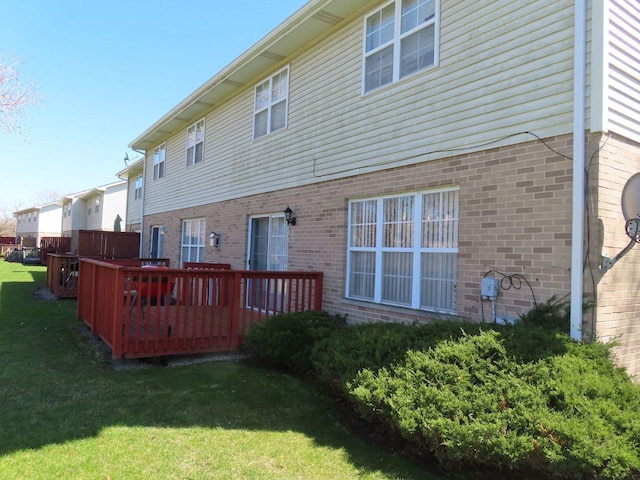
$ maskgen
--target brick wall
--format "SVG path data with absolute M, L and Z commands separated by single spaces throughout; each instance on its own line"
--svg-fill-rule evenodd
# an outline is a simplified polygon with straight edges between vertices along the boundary
M 348 199 L 423 190 L 441 186 L 456 185 L 460 186 L 460 213 L 457 306 L 459 316 L 476 320 L 491 319 L 491 303 L 480 298 L 480 284 L 484 275 L 521 275 L 503 283 L 509 290 L 501 290 L 495 306 L 497 315 L 515 316 L 532 308 L 534 295 L 538 303 L 555 296 L 562 299 L 570 291 L 572 161 L 562 155 L 571 155 L 572 145 L 570 135 L 541 141 L 528 137 L 525 143 L 467 155 L 459 155 L 440 160 L 337 180 L 145 217 L 145 252 L 149 247 L 149 229 L 151 225 L 165 225 L 164 256 L 170 257 L 172 266 L 179 264 L 181 225 L 183 219 L 206 218 L 207 239 L 204 262 L 230 262 L 233 268 L 245 268 L 246 263 L 248 219 L 250 215 L 282 212 L 288 205 L 294 210 L 298 223 L 289 229 L 289 270 L 322 270 L 325 274 L 324 306 L 326 310 L 347 315 L 351 321 L 412 321 L 433 318 L 433 313 L 379 305 L 344 299 L 347 233 L 347 207 Z M 220 248 L 209 247 L 208 234 L 211 230 L 223 234 Z
M 613 268 L 603 274 L 597 268 L 603 256 L 613 258 L 629 244 L 630 239 L 625 232 L 625 220 L 621 210 L 621 193 L 628 179 L 640 170 L 640 145 L 615 135 L 610 137 L 595 135 L 589 140 L 593 151 L 600 147 L 599 153 L 590 161 L 589 178 L 589 211 L 590 225 L 589 260 L 585 278 L 585 289 L 595 294 L 596 306 L 584 315 L 589 324 L 589 334 L 603 341 L 617 340 L 620 344 L 614 351 L 620 365 L 627 367 L 629 373 L 640 374 L 640 300 L 638 293 L 640 286 L 640 247 L 636 246 L 616 263 Z M 592 323 L 597 317 L 597 323 Z

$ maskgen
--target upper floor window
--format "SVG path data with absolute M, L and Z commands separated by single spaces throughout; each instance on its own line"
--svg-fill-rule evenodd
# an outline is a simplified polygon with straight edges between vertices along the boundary
M 205 120 L 202 119 L 187 129 L 187 156 L 186 165 L 189 166 L 202 162 L 203 158 L 205 126 Z
M 395 0 L 366 18 L 365 25 L 364 66 L 364 93 L 403 78 L 413 73 L 435 65 L 437 53 L 437 24 L 438 0 Z
M 143 179 L 142 175 L 136 177 L 135 182 L 134 199 L 137 200 L 142 198 L 142 193 Z
M 94 212 L 97 214 L 99 212 L 100 206 L 100 201 L 99 199 L 95 199 L 94 204 Z
M 458 189 L 409 193 L 397 196 L 373 198 L 349 202 L 349 238 L 347 264 L 347 297 L 373 302 L 447 313 L 456 313 L 459 201 Z
M 155 148 L 154 153 L 153 175 L 153 179 L 156 180 L 164 177 L 165 162 L 166 150 L 166 144 L 163 144 Z
M 288 98 L 289 78 L 289 68 L 287 67 L 256 86 L 254 100 L 254 139 L 258 138 L 286 127 L 287 123 Z

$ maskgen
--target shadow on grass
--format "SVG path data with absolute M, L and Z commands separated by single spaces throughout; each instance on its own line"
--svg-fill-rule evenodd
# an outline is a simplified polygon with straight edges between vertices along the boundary
M 44 273 L 36 268 L 28 268 L 29 276 L 18 270 L 16 281 L 0 283 L 0 428 L 0 455 L 93 437 L 109 426 L 199 428 L 278 432 L 300 432 L 320 446 L 342 450 L 348 455 L 351 464 L 366 471 L 382 471 L 387 477 L 430 478 L 424 470 L 378 449 L 352 436 L 331 413 L 331 405 L 311 387 L 288 376 L 235 363 L 210 363 L 177 368 L 152 368 L 115 372 L 104 367 L 104 354 L 87 344 L 78 333 L 75 301 L 40 301 L 33 296 L 33 291 L 44 283 Z

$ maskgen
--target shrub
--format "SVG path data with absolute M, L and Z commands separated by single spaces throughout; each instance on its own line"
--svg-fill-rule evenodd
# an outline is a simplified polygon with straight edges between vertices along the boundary
M 361 369 L 366 368 L 374 370 L 400 362 L 408 350 L 430 348 L 443 339 L 458 338 L 466 331 L 478 331 L 481 326 L 453 320 L 451 321 L 439 321 L 427 324 L 375 323 L 358 325 L 338 331 L 318 343 L 313 350 L 311 357 L 320 380 L 327 383 L 338 381 L 344 385 L 355 377 Z
M 546 303 L 536 305 L 533 309 L 520 316 L 519 321 L 528 326 L 532 326 L 536 325 L 547 330 L 549 329 L 567 334 L 570 334 L 570 310 L 568 302 L 557 301 L 555 297 L 551 297 Z
M 331 315 L 325 312 L 317 311 L 306 311 L 308 312 L 281 314 L 272 316 L 250 327 L 245 338 L 245 348 L 260 361 L 266 364 L 298 374 L 305 374 L 310 372 L 312 368 L 310 357 L 313 346 L 316 342 L 331 335 L 334 331 L 345 325 L 344 318 L 337 315 Z
M 508 477 L 579 479 L 593 478 L 612 479 L 640 478 L 640 387 L 632 382 L 623 370 L 615 367 L 611 352 L 612 344 L 577 344 L 565 333 L 568 329 L 568 310 L 565 304 L 550 301 L 535 308 L 513 325 L 476 324 L 460 321 L 438 321 L 428 324 L 375 323 L 342 328 L 343 319 L 320 312 L 275 316 L 252 328 L 247 335 L 247 346 L 261 361 L 298 373 L 309 373 L 313 367 L 321 380 L 339 388 L 339 394 L 351 402 L 345 412 L 355 413 L 367 423 L 368 431 L 390 443 L 399 432 L 405 443 L 403 450 L 424 457 L 435 457 L 446 470 L 460 472 L 478 471 L 502 472 Z
M 610 346 L 599 344 L 579 345 L 566 338 L 564 352 L 527 362 L 510 355 L 500 332 L 493 330 L 439 342 L 434 348 L 408 351 L 402 361 L 387 368 L 362 370 L 349 385 L 351 394 L 365 416 L 377 415 L 388 419 L 410 443 L 423 451 L 434 453 L 443 466 L 449 469 L 487 468 L 553 478 L 629 478 L 640 474 L 639 423 L 636 419 L 640 410 L 640 390 L 611 360 Z M 519 333 L 527 333 L 527 328 L 520 328 Z

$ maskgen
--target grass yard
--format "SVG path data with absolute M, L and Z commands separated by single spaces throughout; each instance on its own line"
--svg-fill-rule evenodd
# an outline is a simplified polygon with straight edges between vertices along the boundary
M 180 367 L 115 370 L 106 365 L 103 355 L 82 338 L 80 322 L 76 318 L 76 302 L 71 300 L 47 301 L 34 297 L 33 292 L 44 285 L 45 268 L 0 261 L 0 475 L 2 479 L 278 479 L 436 479 L 418 466 L 396 457 L 349 434 L 331 413 L 331 405 L 311 387 L 287 376 L 237 363 L 205 363 Z

